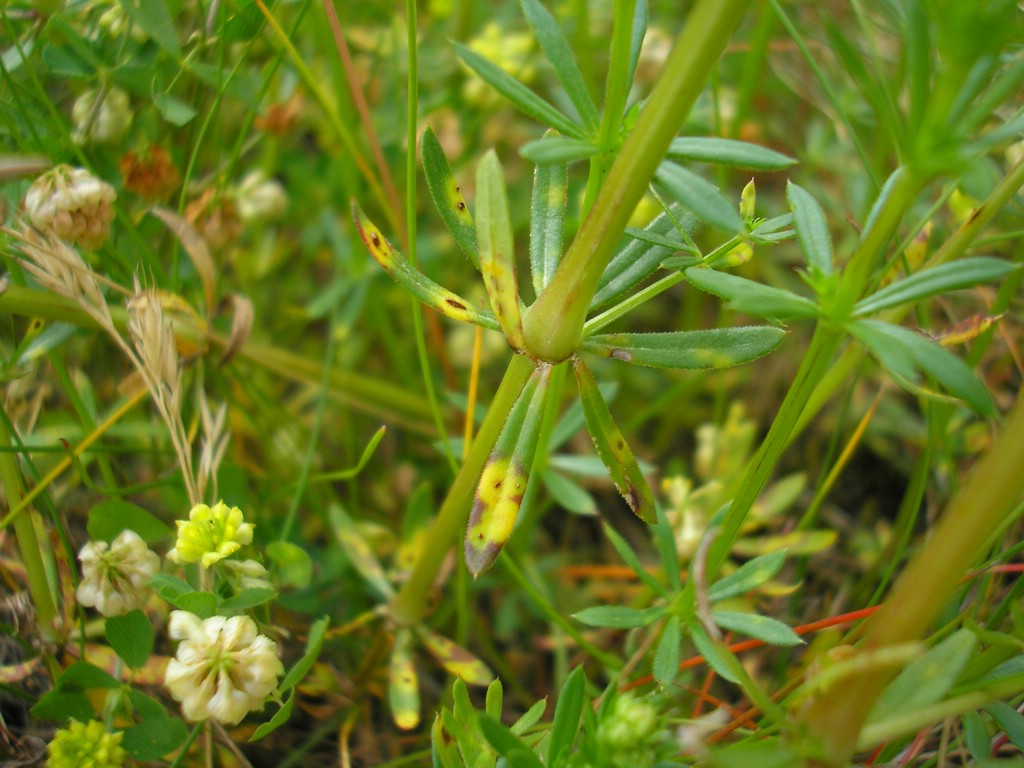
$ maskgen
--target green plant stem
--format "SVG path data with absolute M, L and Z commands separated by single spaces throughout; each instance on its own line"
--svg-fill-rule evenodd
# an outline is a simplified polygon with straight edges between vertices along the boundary
M 57 610 L 42 554 L 44 544 L 38 538 L 36 524 L 39 516 L 30 510 L 29 514 L 19 514 L 13 519 L 14 530 L 26 575 L 28 590 L 33 602 L 40 636 L 46 644 L 58 642 L 59 636 L 56 626 Z M 13 508 L 20 503 L 24 495 L 22 479 L 14 452 L 0 452 L 0 480 L 8 501 L 8 508 Z M 8 427 L 8 418 L 0 418 L 0 446 L 9 447 L 12 443 L 12 437 Z M 44 545 L 49 548 L 49 542 Z
M 961 257 L 980 235 L 984 229 L 1014 196 L 1024 183 L 1024 160 L 1020 160 L 995 187 L 985 200 L 968 217 L 953 236 L 942 245 L 929 262 L 932 267 Z M 861 345 L 855 345 L 846 350 L 809 397 L 794 432 L 799 433 L 814 417 L 836 389 L 846 383 L 863 362 L 867 353 Z M 885 320 L 898 323 L 911 307 L 899 307 L 883 315 Z
M 514 355 L 476 436 L 430 530 L 409 579 L 392 601 L 392 616 L 399 625 L 408 626 L 418 623 L 427 611 L 427 596 L 433 585 L 442 562 L 459 536 L 467 521 L 470 505 L 480 476 L 495 441 L 520 391 L 534 369 L 532 361 L 522 355 Z
M 1024 494 L 1024 473 L 1020 472 L 1019 457 L 1024 455 L 1024 399 L 1019 391 L 1017 399 L 1000 432 L 982 458 L 977 461 L 960 490 L 950 502 L 928 539 L 899 578 L 883 607 L 866 622 L 863 649 L 869 651 L 922 639 L 954 593 L 963 577 L 990 545 L 993 536 Z M 803 720 L 809 734 L 822 747 L 822 766 L 845 766 L 857 744 L 861 728 L 882 690 L 898 670 L 882 668 L 869 668 L 843 683 L 827 689 L 804 711 Z
M 818 324 L 796 376 L 764 440 L 752 460 L 721 525 L 721 531 L 710 551 L 707 564 L 707 578 L 713 580 L 724 562 L 754 502 L 772 475 L 776 465 L 790 441 L 808 399 L 832 366 L 833 358 L 845 335 L 838 323 L 826 320 Z M 870 279 L 874 265 L 879 261 L 905 213 L 915 199 L 920 184 L 909 174 L 897 172 L 896 182 L 887 188 L 886 197 L 880 201 L 842 275 L 838 288 L 825 312 L 839 322 L 846 318 Z
M 665 71 L 613 165 L 590 212 L 551 281 L 525 315 L 524 326 L 527 347 L 531 354 L 542 360 L 560 362 L 576 350 L 594 291 L 632 212 L 644 193 L 670 143 L 684 122 L 710 73 L 746 10 L 749 0 L 700 0 L 691 12 L 665 67 Z

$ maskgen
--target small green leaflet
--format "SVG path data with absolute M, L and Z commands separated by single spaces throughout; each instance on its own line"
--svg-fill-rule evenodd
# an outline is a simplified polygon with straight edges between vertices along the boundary
M 745 327 L 659 333 L 612 334 L 595 336 L 585 341 L 583 347 L 586 351 L 630 363 L 661 368 L 694 369 L 720 369 L 745 363 L 763 356 L 776 347 L 786 335 L 784 329 L 768 326 Z
M 476 232 L 470 212 L 439 141 L 431 128 L 426 127 L 421 142 L 421 150 L 424 172 L 429 190 L 434 203 L 445 225 L 461 251 L 479 270 L 479 258 L 476 239 Z

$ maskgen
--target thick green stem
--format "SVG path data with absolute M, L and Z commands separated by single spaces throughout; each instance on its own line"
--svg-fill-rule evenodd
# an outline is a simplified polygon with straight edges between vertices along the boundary
M 427 597 L 433 585 L 442 562 L 465 527 L 475 489 L 494 443 L 520 391 L 534 369 L 533 362 L 521 355 L 515 355 L 511 361 L 485 418 L 428 534 L 425 544 L 408 580 L 392 602 L 392 616 L 399 625 L 413 625 L 421 620 L 427 610 Z
M 36 532 L 36 521 L 39 517 L 33 512 L 18 515 L 13 522 L 15 534 L 26 574 L 28 590 L 34 605 L 40 636 L 46 643 L 53 643 L 59 639 L 56 627 L 57 611 L 42 555 L 43 549 Z M 13 451 L 0 452 L 0 481 L 6 494 L 9 508 L 15 507 L 24 498 L 22 479 Z M 0 446 L 7 448 L 13 447 L 7 419 L 5 415 L 0 420 Z
M 583 326 L 594 291 L 632 212 L 644 193 L 667 149 L 688 115 L 708 76 L 746 10 L 749 0 L 700 0 L 691 13 L 666 64 L 665 71 L 611 169 L 594 205 L 550 283 L 526 314 L 524 324 L 527 347 L 533 356 L 558 363 L 574 352 L 581 339 Z
M 1024 400 L 1018 392 L 1017 400 L 1000 433 L 983 457 L 974 465 L 966 481 L 950 503 L 926 542 L 903 573 L 883 606 L 866 624 L 863 650 L 870 651 L 923 638 L 957 589 L 963 577 L 991 544 L 992 537 L 1001 527 L 1024 493 L 1024 473 L 1020 472 L 1019 457 L 1024 455 Z M 898 670 L 886 666 L 860 670 L 857 675 L 827 689 L 804 712 L 803 720 L 810 736 L 821 745 L 821 764 L 831 766 L 846 765 L 857 743 L 861 728 L 883 689 Z

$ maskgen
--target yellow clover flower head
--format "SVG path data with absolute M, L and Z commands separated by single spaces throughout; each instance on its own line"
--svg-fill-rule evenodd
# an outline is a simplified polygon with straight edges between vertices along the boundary
M 67 728 L 58 730 L 48 746 L 49 756 L 46 763 L 47 768 L 82 768 L 86 766 L 93 768 L 122 768 L 128 755 L 121 744 L 123 732 L 109 733 L 101 721 L 93 720 L 86 724 L 72 719 Z
M 199 562 L 204 569 L 229 556 L 252 541 L 254 525 L 244 522 L 242 511 L 237 507 L 229 507 L 221 500 L 211 508 L 204 504 L 196 504 L 189 513 L 189 519 L 176 521 L 178 531 L 175 546 L 168 554 L 168 559 L 176 563 L 190 563 Z

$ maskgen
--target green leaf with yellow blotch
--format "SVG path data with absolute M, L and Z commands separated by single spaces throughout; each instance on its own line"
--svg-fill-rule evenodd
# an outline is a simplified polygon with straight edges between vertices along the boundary
M 509 344 L 516 350 L 525 348 L 517 280 L 513 237 L 508 198 L 502 168 L 495 152 L 490 149 L 478 165 L 476 180 L 476 226 L 481 270 L 491 307 Z
M 656 518 L 653 495 L 632 452 L 614 421 L 594 378 L 581 359 L 575 357 L 573 365 L 577 380 L 584 417 L 598 455 L 608 469 L 613 482 L 634 513 L 645 521 L 652 524 L 656 522 Z
M 389 668 L 389 700 L 395 725 L 404 730 L 411 730 L 420 723 L 420 702 L 418 682 L 412 656 L 412 629 L 404 628 L 396 632 Z
M 447 638 L 432 632 L 420 625 L 416 631 L 425 648 L 449 673 L 472 685 L 488 685 L 494 678 L 493 672 L 480 660 L 468 651 Z
M 479 259 L 475 229 L 472 216 L 462 195 L 440 143 L 431 128 L 426 127 L 421 142 L 421 149 L 424 172 L 432 199 L 444 223 L 459 248 L 479 270 Z
M 519 512 L 534 457 L 551 367 L 543 365 L 537 368 L 524 386 L 510 412 L 481 475 L 468 523 L 464 546 L 466 566 L 475 577 L 491 565 L 511 535 Z
M 394 592 L 385 572 L 372 550 L 351 519 L 340 506 L 333 504 L 328 507 L 328 517 L 338 542 L 354 568 L 381 597 L 387 599 L 391 598 Z
M 379 228 L 371 222 L 353 200 L 353 214 L 358 229 L 367 249 L 388 275 L 426 305 L 451 318 L 495 330 L 500 329 L 497 319 L 490 313 L 480 309 L 456 294 L 444 288 L 424 275 L 411 265 L 386 239 Z

